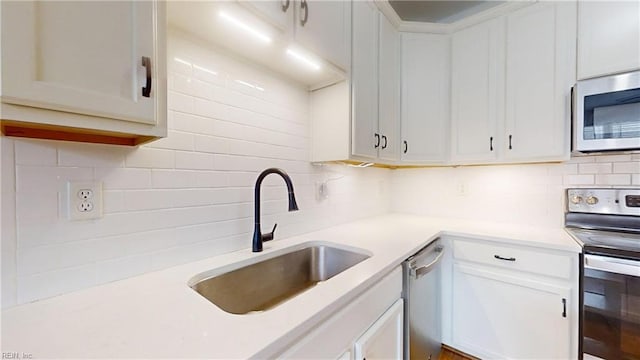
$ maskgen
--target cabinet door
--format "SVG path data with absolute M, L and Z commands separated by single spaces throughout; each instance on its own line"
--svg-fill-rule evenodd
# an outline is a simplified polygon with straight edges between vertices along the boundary
M 379 158 L 385 160 L 394 161 L 398 160 L 399 154 L 400 106 L 400 38 L 399 34 L 393 26 L 381 12 L 379 15 L 379 119 L 378 126 L 381 139 L 381 144 L 379 152 Z
M 402 38 L 402 114 L 401 129 L 402 133 L 401 158 L 403 162 L 418 162 L 441 163 L 445 162 L 447 157 L 450 99 L 450 39 L 448 35 L 438 35 L 414 33 L 403 33 Z
M 571 349 L 578 346 L 572 340 L 571 332 L 570 289 L 550 283 L 530 279 L 526 276 L 462 264 L 454 264 L 452 299 L 453 299 L 452 334 L 453 346 L 482 358 L 509 359 L 568 359 L 576 357 L 576 352 Z
M 640 2 L 636 1 L 578 1 L 578 79 L 583 79 L 640 69 Z
M 376 159 L 381 140 L 378 131 L 378 26 L 378 12 L 374 4 L 368 1 L 356 1 L 352 3 L 353 9 L 353 45 L 351 74 L 352 88 L 352 155 Z
M 295 1 L 296 11 L 296 16 L 295 39 L 302 45 L 342 69 L 348 69 L 349 65 L 350 35 L 351 4 L 347 1 L 299 0 Z
M 239 2 L 258 14 L 282 31 L 287 32 L 292 31 L 294 24 L 294 3 L 290 0 L 267 0 L 257 1 L 253 0 L 249 1 L 244 0 Z
M 571 95 L 570 90 L 575 81 L 575 46 L 576 2 L 542 2 L 517 11 L 507 16 L 506 85 L 505 143 L 503 143 L 503 152 L 505 159 L 517 161 L 534 160 L 567 160 L 570 152 Z
M 504 21 L 499 18 L 456 32 L 452 37 L 452 160 L 459 162 L 482 162 L 496 159 L 497 151 L 502 140 L 497 131 L 498 126 L 502 126 L 503 106 L 504 47 L 503 43 L 504 31 Z
M 362 360 L 366 359 L 370 360 L 379 359 L 403 359 L 403 301 L 401 298 L 385 312 L 355 343 L 355 360 Z
M 156 49 L 154 44 L 157 3 L 150 1 L 101 1 L 73 2 L 26 1 L 22 2 L 2 2 L 2 102 L 151 124 L 155 123 L 155 86 L 158 82 Z M 148 76 L 152 85 L 150 97 L 144 97 L 142 88 L 146 86 Z M 142 57 L 149 57 L 151 62 L 148 68 L 143 67 Z

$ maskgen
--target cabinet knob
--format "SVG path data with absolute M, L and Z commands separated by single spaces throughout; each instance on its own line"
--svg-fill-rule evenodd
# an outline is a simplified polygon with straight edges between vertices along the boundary
M 301 18 L 300 22 L 301 26 L 303 26 L 307 23 L 309 10 L 308 8 L 308 4 L 306 0 L 302 0 L 300 6 L 300 10 L 304 15 L 302 16 L 301 14 Z

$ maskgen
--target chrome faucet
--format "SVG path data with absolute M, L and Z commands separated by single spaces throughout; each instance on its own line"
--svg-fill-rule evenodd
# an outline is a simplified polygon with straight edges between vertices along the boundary
M 253 252 L 261 252 L 263 249 L 263 242 L 269 241 L 273 239 L 277 224 L 274 225 L 273 229 L 270 233 L 262 234 L 261 230 L 260 213 L 260 191 L 262 182 L 267 175 L 274 173 L 280 175 L 285 181 L 288 191 L 289 211 L 298 211 L 298 206 L 296 200 L 292 182 L 288 174 L 283 170 L 276 168 L 268 168 L 259 175 L 257 179 L 254 192 L 255 196 L 255 210 L 253 242 L 252 241 Z

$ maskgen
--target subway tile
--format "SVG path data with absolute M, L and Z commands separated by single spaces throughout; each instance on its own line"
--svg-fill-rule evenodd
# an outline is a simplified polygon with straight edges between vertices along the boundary
M 637 162 L 622 162 L 614 163 L 613 166 L 613 172 L 616 173 L 638 174 L 640 174 L 640 161 L 635 161 Z
M 564 184 L 572 186 L 579 185 L 591 185 L 595 184 L 595 179 L 594 175 L 565 175 L 564 178 Z
M 214 155 L 206 153 L 190 152 L 177 151 L 175 154 L 176 169 L 182 169 L 205 170 L 214 170 Z
M 155 141 L 146 145 L 147 148 L 165 149 L 176 150 L 192 151 L 194 147 L 194 134 L 178 131 L 169 131 L 168 137 Z
M 620 155 L 596 155 L 595 157 L 595 161 L 598 162 L 627 162 L 631 160 L 631 155 L 629 154 L 622 154 Z
M 16 192 L 16 178 L 15 155 L 14 145 L 15 141 L 11 138 L 4 136 L 0 136 L 0 157 L 1 181 L 0 179 L 1 187 L 1 192 L 7 196 Z
M 640 174 L 633 174 L 632 177 L 632 185 L 640 185 Z
M 126 156 L 125 163 L 126 167 L 133 168 L 152 168 L 169 169 L 175 167 L 175 156 L 174 151 L 170 150 L 144 147 L 138 147 L 137 149 Z
M 193 97 L 173 91 L 169 89 L 167 100 L 167 109 L 170 110 L 188 113 L 193 113 L 194 109 L 194 101 Z
M 65 190 L 68 181 L 92 181 L 94 172 L 92 168 L 78 167 L 52 167 L 30 166 L 20 165 L 16 167 L 16 190 L 19 192 L 55 192 Z
M 16 217 L 19 219 L 41 219 L 45 218 L 54 220 L 58 219 L 58 192 L 20 192 L 15 195 L 16 205 Z
M 93 264 L 89 264 L 71 268 L 32 275 L 18 277 L 18 304 L 26 303 L 66 293 L 95 285 L 95 269 Z
M 125 210 L 125 196 L 123 191 L 113 190 L 104 190 L 103 193 L 103 213 L 107 214 L 121 212 Z
M 57 150 L 56 145 L 53 141 L 32 140 L 20 139 L 15 141 L 15 163 L 21 165 L 36 165 L 53 166 L 57 165 Z
M 631 185 L 631 174 L 607 174 L 605 175 L 596 175 L 596 184 L 601 185 Z
M 578 172 L 581 174 L 608 174 L 612 172 L 612 163 L 584 163 L 578 165 Z
M 95 181 L 102 182 L 103 184 L 103 189 L 108 190 L 139 189 L 151 188 L 151 169 L 119 168 L 95 168 Z
M 174 196 L 172 191 L 166 190 L 135 190 L 133 191 L 127 191 L 123 199 L 124 204 L 123 206 L 126 211 L 135 211 L 159 209 L 168 209 L 174 207 Z
M 595 156 L 589 155 L 591 156 L 579 155 L 572 155 L 568 163 L 591 163 L 595 162 Z
M 127 153 L 132 151 L 132 148 L 112 145 L 104 145 L 80 143 L 61 143 L 58 148 L 58 165 L 72 167 L 120 167 L 124 166 L 124 160 Z
M 227 186 L 228 182 L 226 173 L 218 171 L 175 170 L 152 170 L 152 184 L 153 188 L 199 188 L 222 187 Z

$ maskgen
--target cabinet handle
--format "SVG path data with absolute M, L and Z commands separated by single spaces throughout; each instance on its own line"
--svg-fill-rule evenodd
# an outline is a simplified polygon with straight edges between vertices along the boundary
M 566 318 L 567 317 L 566 308 L 566 298 L 563 298 L 562 300 L 563 306 L 563 310 L 562 314 L 563 318 Z
M 304 16 L 301 18 L 300 22 L 301 26 L 303 26 L 307 23 L 309 10 L 308 8 L 308 4 L 306 0 L 302 0 L 301 3 L 300 8 L 301 12 L 304 12 Z
M 383 135 L 382 137 L 383 143 L 382 147 L 381 148 L 381 149 L 385 149 L 387 146 L 387 137 Z
M 490 137 L 490 151 L 493 151 L 494 150 L 493 145 L 493 137 Z
M 151 66 L 151 61 L 149 57 L 144 57 L 143 55 L 142 60 L 142 66 L 145 67 L 146 71 L 146 84 L 142 89 L 142 96 L 145 97 L 150 97 L 151 87 L 152 87 Z
M 376 133 L 375 135 L 374 133 L 375 140 L 376 138 L 376 144 L 375 142 L 374 148 L 378 148 L 380 145 L 380 135 Z
M 406 154 L 408 150 L 408 143 L 405 139 L 405 141 L 403 141 L 404 145 L 404 153 Z
M 288 9 L 290 5 L 290 0 L 284 0 L 283 2 L 282 0 L 281 8 L 283 12 L 286 12 Z
M 509 150 L 512 150 L 512 136 L 510 133 L 509 138 L 509 147 L 508 145 Z
M 507 258 L 499 256 L 500 255 L 494 255 L 494 258 L 497 259 L 507 261 L 516 261 L 516 258 L 512 257 Z

